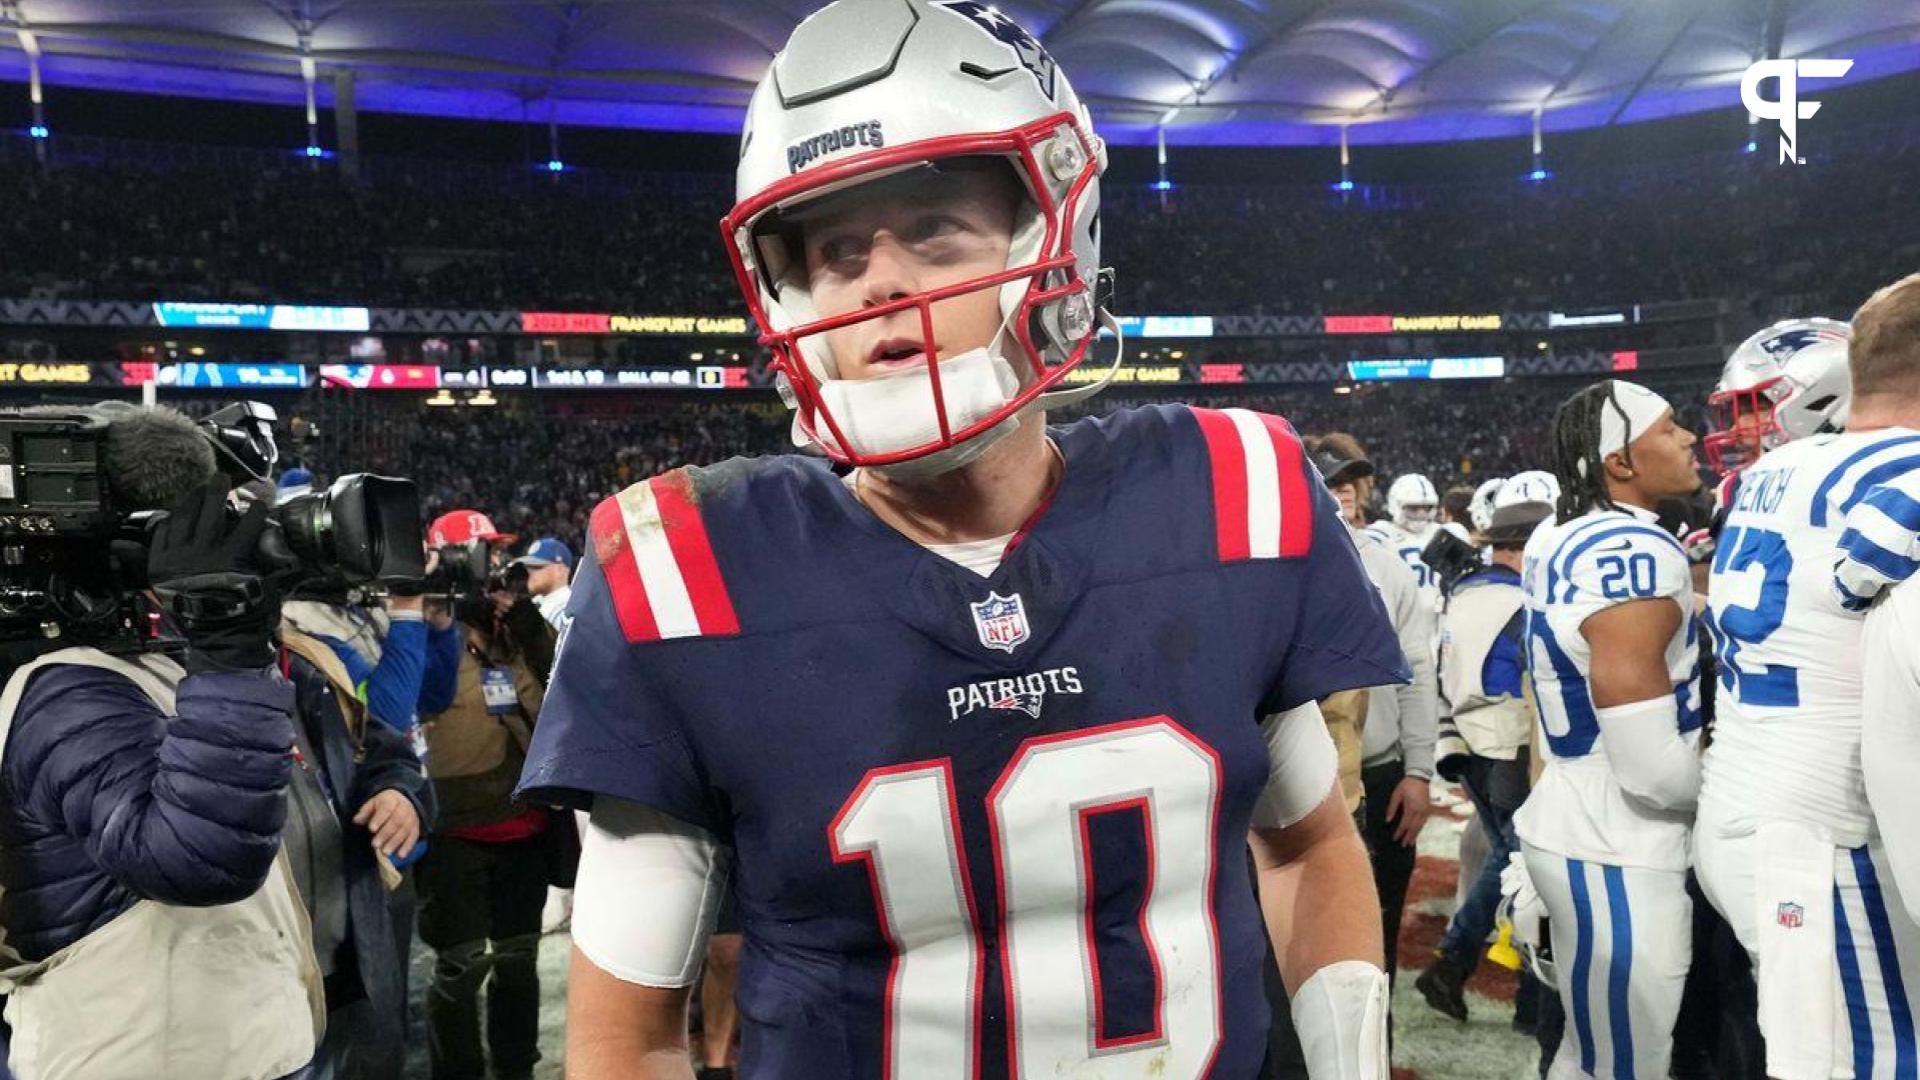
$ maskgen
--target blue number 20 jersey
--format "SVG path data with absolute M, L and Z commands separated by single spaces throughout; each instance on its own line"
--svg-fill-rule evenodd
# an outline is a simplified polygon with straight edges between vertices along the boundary
M 1066 466 L 1051 503 L 988 578 L 930 553 L 873 518 L 821 462 L 795 457 L 742 460 L 660 476 L 602 504 L 522 783 L 524 795 L 579 803 L 595 792 L 648 805 L 705 830 L 735 850 L 734 890 L 748 941 L 739 985 L 745 1076 L 947 1078 L 1075 1075 L 1096 1061 L 1103 1077 L 1254 1078 L 1265 1054 L 1264 931 L 1247 873 L 1246 830 L 1270 766 L 1257 718 L 1342 690 L 1405 681 L 1399 645 L 1330 498 L 1283 420 L 1165 405 L 1054 430 Z

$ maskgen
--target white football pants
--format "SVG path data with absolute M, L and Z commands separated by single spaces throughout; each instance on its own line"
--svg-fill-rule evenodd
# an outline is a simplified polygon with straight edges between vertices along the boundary
M 1768 1043 L 1768 1074 L 1781 1080 L 1841 1078 L 1899 1080 L 1920 1075 L 1911 992 L 1920 986 L 1920 931 L 1907 914 L 1878 840 L 1855 849 L 1833 847 L 1829 897 L 1814 898 L 1774 873 L 1763 897 L 1756 874 L 1762 845 L 1759 835 L 1724 837 L 1717 832 L 1705 807 L 1694 836 L 1696 871 L 1704 893 L 1727 920 L 1753 960 L 1763 1002 L 1761 1020 Z M 1792 956 L 1794 939 L 1807 929 L 1830 935 L 1819 957 Z M 1812 984 L 1817 972 L 1832 978 L 1837 990 Z M 1816 1036 L 1821 1054 L 1801 1050 L 1809 1035 Z
M 1568 1017 L 1565 1034 L 1547 1080 L 1666 1080 L 1672 1049 L 1672 1035 L 1691 958 L 1691 903 L 1685 888 L 1685 873 L 1606 865 L 1567 858 L 1522 843 L 1528 872 L 1550 915 L 1550 930 L 1559 992 Z

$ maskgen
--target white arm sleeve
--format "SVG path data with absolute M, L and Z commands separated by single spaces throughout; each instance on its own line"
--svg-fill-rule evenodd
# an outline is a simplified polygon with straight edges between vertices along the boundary
M 1912 824 L 1920 821 L 1920 787 L 1914 780 L 1920 769 L 1920 583 L 1910 580 L 1892 588 L 1866 618 L 1862 637 L 1863 705 L 1861 757 L 1867 796 L 1900 894 L 1909 913 L 1920 921 L 1920 832 Z
M 1255 807 L 1251 824 L 1255 828 L 1282 829 L 1299 822 L 1328 797 L 1338 779 L 1338 753 L 1316 702 L 1309 701 L 1290 710 L 1267 717 L 1260 726 L 1268 744 L 1271 775 Z
M 1693 741 L 1683 738 L 1678 729 L 1678 702 L 1672 695 L 1613 707 L 1595 710 L 1610 767 L 1625 792 L 1663 810 L 1685 810 L 1694 808 L 1700 784 L 1700 759 Z
M 572 920 L 572 941 L 594 964 L 622 981 L 655 987 L 676 988 L 693 985 L 701 969 L 708 941 L 727 887 L 730 852 L 704 832 L 646 806 L 599 795 L 583 833 Z
M 1389 1077 L 1387 1028 L 1389 979 L 1382 969 L 1366 961 L 1343 960 L 1319 969 L 1292 995 L 1291 1010 L 1310 1080 L 1385 1080 Z

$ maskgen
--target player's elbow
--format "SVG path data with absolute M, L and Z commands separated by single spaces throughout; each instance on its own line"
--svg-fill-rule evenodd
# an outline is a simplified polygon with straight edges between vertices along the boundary
M 1622 790 L 1631 796 L 1658 809 L 1673 811 L 1691 811 L 1697 803 L 1700 779 L 1697 759 L 1679 743 L 1680 753 L 1666 756 L 1675 760 L 1662 761 L 1658 766 L 1615 771 Z
M 687 1029 L 688 988 L 654 987 L 622 981 L 599 967 L 576 947 L 570 969 L 567 1042 L 568 1076 L 590 1080 L 680 1078 L 692 1076 Z

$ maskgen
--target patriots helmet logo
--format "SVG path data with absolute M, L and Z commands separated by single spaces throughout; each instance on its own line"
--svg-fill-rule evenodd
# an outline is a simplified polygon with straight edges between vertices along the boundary
M 1020 62 L 1034 77 L 1039 87 L 1049 100 L 1054 100 L 1057 68 L 1054 60 L 1037 40 L 1016 22 L 992 7 L 974 0 L 940 0 L 936 5 L 967 18 L 1014 51 Z
M 1816 330 L 1803 328 L 1789 331 L 1762 341 L 1759 346 L 1767 353 L 1775 357 L 1783 358 L 1791 355 L 1813 344 L 1820 338 Z
M 1037 692 L 1017 692 L 999 698 L 987 704 L 989 709 L 1011 711 L 1022 711 L 1034 719 L 1038 719 L 1042 712 L 1044 695 Z
M 1011 654 L 1022 643 L 1030 638 L 1030 629 L 1022 598 L 1018 593 L 1005 597 L 991 592 L 986 600 L 969 605 L 976 627 L 978 638 L 982 646 Z

